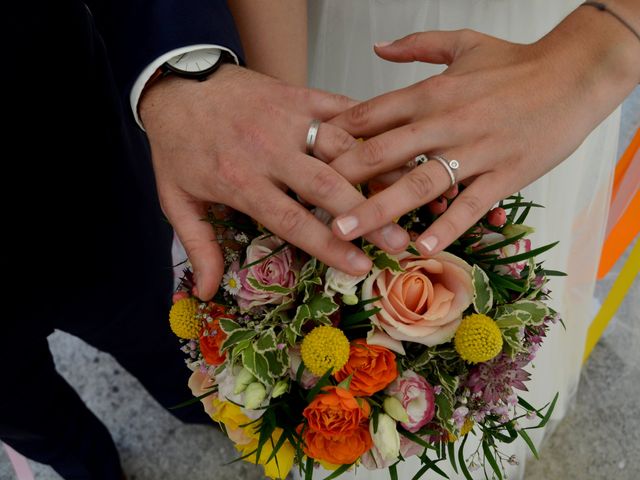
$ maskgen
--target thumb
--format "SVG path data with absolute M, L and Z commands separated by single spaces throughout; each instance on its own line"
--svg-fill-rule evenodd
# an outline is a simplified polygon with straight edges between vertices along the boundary
M 451 64 L 460 54 L 476 45 L 481 34 L 471 30 L 459 30 L 455 31 L 432 31 L 415 33 L 391 42 L 380 42 L 375 44 L 374 48 L 377 55 L 386 60 L 397 62 L 409 62 L 418 61 L 436 64 Z
M 173 195 L 165 195 L 162 202 L 164 211 L 173 227 L 185 250 L 193 267 L 195 283 L 194 294 L 202 300 L 210 300 L 218 289 L 224 272 L 224 263 L 221 251 L 213 227 L 205 220 L 207 216 L 207 205 L 183 193 L 177 193 Z

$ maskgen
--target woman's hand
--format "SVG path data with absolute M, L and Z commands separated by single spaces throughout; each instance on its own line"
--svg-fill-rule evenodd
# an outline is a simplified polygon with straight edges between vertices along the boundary
M 386 94 L 356 106 L 331 121 L 355 136 L 370 137 L 367 141 L 333 161 L 330 165 L 354 184 L 407 164 L 408 160 L 422 153 L 443 155 L 448 160 L 458 159 L 457 180 L 468 185 L 445 213 L 415 242 L 423 254 L 434 254 L 449 245 L 489 210 L 494 203 L 532 182 L 556 166 L 576 149 L 592 129 L 622 101 L 640 79 L 640 41 L 614 18 L 595 9 L 582 7 L 578 9 L 543 39 L 531 45 L 514 44 L 472 31 L 417 33 L 391 43 L 376 45 L 376 53 L 384 59 L 397 62 L 420 61 L 450 65 L 445 72 L 406 88 Z M 333 230 L 339 238 L 350 240 L 374 230 L 413 209 L 433 200 L 451 187 L 449 173 L 439 162 L 430 161 L 411 171 L 390 187 L 335 220 Z

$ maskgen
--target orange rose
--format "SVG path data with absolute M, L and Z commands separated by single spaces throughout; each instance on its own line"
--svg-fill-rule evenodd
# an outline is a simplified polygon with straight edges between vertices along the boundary
M 373 323 L 384 331 L 395 341 L 408 341 L 433 346 L 449 341 L 455 333 L 461 321 L 462 314 L 472 301 L 474 292 L 471 273 L 471 266 L 461 259 L 447 252 L 441 252 L 431 257 L 419 257 L 406 252 L 396 256 L 404 271 L 396 272 L 374 268 L 370 276 L 362 283 L 362 300 L 381 297 L 381 299 L 369 305 L 369 308 L 379 307 L 380 311 L 372 316 Z M 401 351 L 402 346 L 397 342 L 397 351 Z
M 316 396 L 312 402 L 304 409 L 303 415 L 307 420 L 309 430 L 330 435 L 343 435 L 357 430 L 367 420 L 370 413 L 369 403 L 363 400 L 358 401 L 349 391 L 339 387 L 325 387 L 324 392 Z
M 201 333 L 199 340 L 201 352 L 207 364 L 215 366 L 222 364 L 226 358 L 226 354 L 220 352 L 220 347 L 227 337 L 219 325 L 219 318 L 227 317 L 232 319 L 232 316 L 226 314 L 226 310 L 223 306 L 210 302 L 207 307 L 206 313 L 212 320 L 206 322 L 206 326 Z
M 303 432 L 304 448 L 304 453 L 311 458 L 328 462 L 335 465 L 351 464 L 372 448 L 372 440 L 367 426 L 363 425 L 352 431 L 346 434 L 338 435 L 329 435 L 319 432 L 314 431 L 308 428 Z
M 350 349 L 350 355 L 348 360 L 341 370 L 335 373 L 334 376 L 340 382 L 352 375 L 349 390 L 354 396 L 369 396 L 383 389 L 393 381 L 397 376 L 397 369 L 395 359 L 395 354 L 386 348 L 375 345 L 368 345 L 364 339 L 357 339 L 352 342 Z

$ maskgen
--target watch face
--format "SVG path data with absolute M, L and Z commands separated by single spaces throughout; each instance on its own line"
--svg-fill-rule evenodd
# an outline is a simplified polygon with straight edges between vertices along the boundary
M 167 61 L 167 64 L 171 66 L 173 69 L 188 73 L 199 73 L 210 69 L 217 63 L 221 54 L 221 50 L 212 48 L 210 49 L 205 49 L 188 52 L 177 56 Z

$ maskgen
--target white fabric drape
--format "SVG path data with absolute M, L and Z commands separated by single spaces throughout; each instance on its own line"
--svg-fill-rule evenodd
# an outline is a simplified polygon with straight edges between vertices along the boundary
M 441 71 L 442 67 L 417 63 L 395 64 L 379 59 L 372 51 L 373 42 L 392 40 L 416 31 L 470 28 L 508 40 L 526 43 L 538 40 L 579 4 L 578 0 L 309 0 L 310 47 L 310 78 L 312 86 L 364 99 L 409 85 Z M 534 405 L 541 406 L 551 400 L 556 392 L 560 392 L 560 399 L 553 418 L 557 421 L 564 416 L 576 393 L 587 329 L 593 316 L 593 289 L 604 232 L 613 167 L 615 163 L 620 111 L 616 111 L 595 130 L 569 159 L 525 190 L 526 197 L 548 207 L 532 211 L 527 223 L 537 229 L 531 240 L 538 246 L 558 240 L 560 244 L 545 255 L 547 268 L 567 271 L 569 277 L 552 279 L 553 307 L 562 313 L 567 330 L 558 325 L 552 331 L 536 361 L 528 392 L 524 396 Z M 521 461 L 519 466 L 509 468 L 509 479 L 522 478 L 528 448 L 519 441 L 502 449 L 507 454 L 515 453 Z M 365 479 L 389 478 L 387 471 L 369 472 L 361 468 L 350 478 Z M 417 460 L 399 467 L 399 478 L 410 478 L 417 469 Z M 533 437 L 539 444 L 544 433 L 536 430 Z M 469 452 L 475 449 L 470 439 L 466 446 Z M 453 471 L 446 470 L 452 479 L 456 477 Z M 481 470 L 478 477 L 485 478 Z

